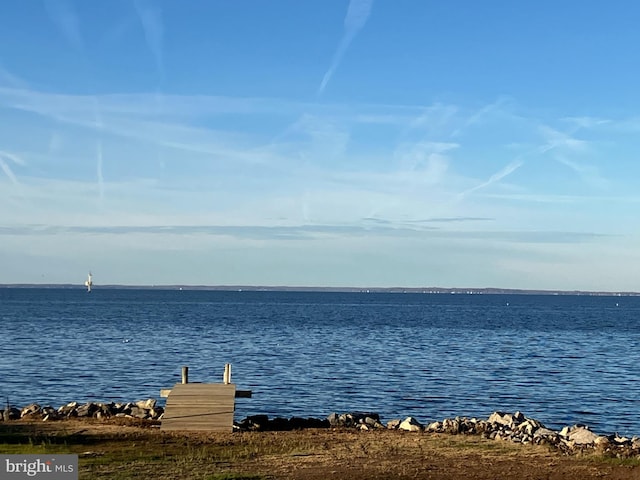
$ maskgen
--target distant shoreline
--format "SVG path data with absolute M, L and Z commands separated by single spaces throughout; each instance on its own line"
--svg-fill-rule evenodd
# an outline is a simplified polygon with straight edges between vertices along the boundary
M 272 292 L 322 292 L 345 293 L 385 293 L 440 294 L 481 295 L 546 295 L 565 296 L 569 295 L 578 296 L 613 296 L 617 297 L 640 296 L 640 292 L 627 291 L 623 292 L 564 290 L 511 289 L 490 287 L 482 288 L 432 287 L 319 287 L 228 285 L 129 285 L 109 284 L 107 285 L 93 285 L 97 289 L 168 290 L 229 291 Z M 85 289 L 85 286 L 78 284 L 0 284 L 0 288 L 7 289 L 30 289 L 34 288 L 53 289 Z

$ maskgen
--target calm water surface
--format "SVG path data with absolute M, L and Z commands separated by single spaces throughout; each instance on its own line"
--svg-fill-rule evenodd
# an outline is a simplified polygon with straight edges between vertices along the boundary
M 71 401 L 129 401 L 159 396 L 159 390 L 180 381 L 180 366 L 190 366 L 190 381 L 221 382 L 225 362 L 233 364 L 233 380 L 240 389 L 252 389 L 254 398 L 237 400 L 236 419 L 259 412 L 274 416 L 325 416 L 334 411 L 376 411 L 386 420 L 411 415 L 424 423 L 458 415 L 485 417 L 495 410 L 520 411 L 545 423 L 550 429 L 584 422 L 600 433 L 640 434 L 640 297 L 624 297 L 347 293 L 251 292 L 96 289 L 90 294 L 81 289 L 0 289 L 0 398 L 20 407 L 34 401 L 55 406 Z

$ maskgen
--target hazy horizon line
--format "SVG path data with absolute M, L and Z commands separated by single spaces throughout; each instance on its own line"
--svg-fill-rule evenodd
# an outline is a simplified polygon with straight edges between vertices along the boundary
M 572 290 L 532 288 L 482 287 L 440 287 L 436 286 L 424 287 L 407 287 L 399 286 L 379 287 L 339 286 L 304 286 L 282 285 L 217 285 L 195 284 L 177 284 L 112 284 L 92 285 L 92 291 L 98 289 L 156 289 L 203 290 L 238 291 L 281 291 L 334 292 L 373 293 L 411 293 L 434 294 L 503 294 L 508 293 L 519 294 L 542 294 L 621 296 L 640 296 L 640 292 L 634 291 L 622 291 Z M 68 288 L 86 289 L 85 285 L 78 283 L 0 283 L 0 288 Z

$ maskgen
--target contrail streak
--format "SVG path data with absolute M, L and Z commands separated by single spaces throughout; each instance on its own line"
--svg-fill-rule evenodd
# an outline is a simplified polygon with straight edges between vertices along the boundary
M 95 126 L 97 137 L 96 145 L 97 181 L 98 179 L 99 196 L 101 200 L 104 198 L 104 189 L 103 166 L 103 152 L 102 137 L 101 139 L 103 124 L 99 104 L 97 98 L 94 97 L 94 104 Z
M 332 76 L 339 65 L 350 44 L 357 34 L 365 25 L 370 14 L 373 0 L 351 0 L 347 12 L 344 22 L 344 31 L 343 36 L 337 49 L 332 62 L 329 68 L 326 72 L 318 89 L 318 95 L 321 95 Z
M 98 138 L 97 145 L 97 175 L 99 190 L 100 199 L 104 199 L 104 190 L 103 167 L 103 157 L 102 140 Z
M 521 159 L 517 159 L 512 162 L 506 166 L 501 170 L 492 175 L 488 180 L 480 184 L 461 193 L 458 197 L 464 197 L 476 191 L 487 187 L 497 182 L 510 175 L 522 166 L 525 162 Z
M 0 167 L 6 175 L 11 181 L 14 185 L 19 185 L 19 183 L 16 177 L 7 163 L 1 158 L 0 159 Z
M 56 25 L 60 31 L 71 45 L 78 51 L 82 51 L 83 47 L 83 43 L 82 36 L 80 32 L 78 16 L 71 3 L 63 0 L 49 0 L 45 2 L 45 7 L 51 19 Z
M 164 30 L 162 16 L 162 11 L 158 8 L 154 8 L 150 2 L 142 0 L 135 0 L 135 7 L 141 22 L 147 45 L 156 62 L 159 74 L 163 77 L 164 75 L 163 44 Z
M 0 151 L 0 156 L 2 156 L 10 160 L 19 165 L 23 166 L 27 165 L 26 164 L 23 159 L 16 155 L 5 151 Z
M 0 168 L 11 181 L 15 185 L 19 185 L 17 178 L 9 165 L 3 158 L 9 161 L 21 166 L 25 166 L 26 164 L 23 159 L 16 155 L 5 151 L 0 151 Z

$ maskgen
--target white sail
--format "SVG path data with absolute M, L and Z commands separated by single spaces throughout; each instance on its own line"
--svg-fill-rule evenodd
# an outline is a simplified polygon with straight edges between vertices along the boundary
M 91 288 L 93 283 L 92 280 L 92 276 L 91 272 L 89 272 L 87 280 L 85 282 L 85 286 L 87 287 L 87 291 L 90 292 L 91 292 Z

